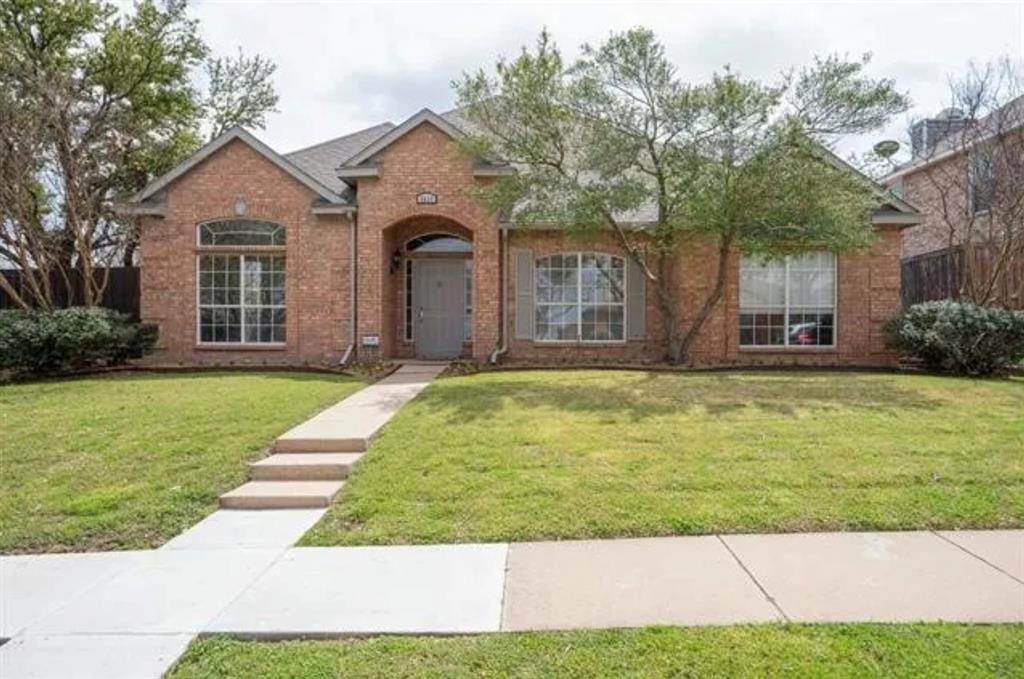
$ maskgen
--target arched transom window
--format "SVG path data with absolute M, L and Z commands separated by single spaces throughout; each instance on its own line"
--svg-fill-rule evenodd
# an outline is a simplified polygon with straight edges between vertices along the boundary
M 233 219 L 202 224 L 197 228 L 200 251 L 198 258 L 198 341 L 204 344 L 283 344 L 286 339 L 286 287 L 285 228 L 277 223 L 244 219 Z
M 276 223 L 264 221 L 247 219 L 230 219 L 202 224 L 199 228 L 199 245 L 204 246 L 254 247 L 267 246 L 282 246 L 286 244 L 284 227 Z
M 542 341 L 625 341 L 625 260 L 618 256 L 589 252 L 557 254 L 537 259 L 535 263 L 535 339 Z
M 406 243 L 406 253 L 472 253 L 472 243 L 465 239 L 453 235 L 441 233 L 433 233 L 413 238 Z

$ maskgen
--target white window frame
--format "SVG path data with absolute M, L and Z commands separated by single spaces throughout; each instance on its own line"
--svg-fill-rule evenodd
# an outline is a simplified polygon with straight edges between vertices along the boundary
M 267 348 L 274 349 L 287 347 L 288 337 L 288 301 L 287 230 L 284 225 L 266 220 L 239 218 L 226 218 L 205 221 L 197 224 L 195 230 L 195 346 L 206 348 Z M 202 272 L 201 261 L 204 256 L 239 257 L 239 284 L 240 336 L 239 341 L 211 341 L 202 339 L 202 312 L 204 308 L 235 306 L 220 304 L 203 304 L 201 300 L 202 282 Z M 275 257 L 283 259 L 284 269 L 284 304 L 269 304 L 247 305 L 245 299 L 245 259 L 256 257 Z M 204 227 L 221 222 L 230 222 L 240 220 L 271 224 L 283 230 L 285 238 L 284 245 L 211 245 L 202 243 L 202 231 Z M 245 313 L 247 308 L 270 309 L 283 309 L 285 313 L 285 341 L 245 341 L 246 329 Z
M 745 312 L 742 302 L 742 281 L 743 260 L 741 256 L 740 271 L 740 278 L 738 288 L 738 313 L 736 318 L 737 344 L 740 350 L 759 350 L 808 351 L 835 350 L 839 343 L 839 323 L 838 300 L 839 278 L 839 260 L 834 252 L 829 252 L 833 263 L 833 282 L 832 309 L 833 323 L 831 344 L 806 345 L 789 343 L 789 319 L 792 308 L 790 302 L 790 273 L 791 257 L 784 257 L 784 304 L 782 308 L 784 323 L 783 344 L 741 344 L 740 339 L 740 329 L 739 318 L 745 313 L 759 313 L 757 312 Z M 801 313 L 798 307 L 797 313 Z
M 553 344 L 566 345 L 587 344 L 592 345 L 625 344 L 629 336 L 627 324 L 628 320 L 627 306 L 628 298 L 628 275 L 626 269 L 628 262 L 626 258 L 622 256 L 604 252 L 592 251 L 573 251 L 569 252 L 557 252 L 534 258 L 532 289 L 531 293 L 534 301 L 534 308 L 533 312 L 536 316 L 536 308 L 542 306 L 565 306 L 566 302 L 540 302 L 537 293 L 537 275 L 538 263 L 555 256 L 575 256 L 577 260 L 577 290 L 576 339 L 554 339 L 538 338 L 536 328 L 536 319 L 534 322 L 533 341 L 542 344 Z M 622 339 L 586 339 L 582 338 L 583 317 L 583 294 L 582 259 L 584 255 L 590 255 L 608 257 L 621 260 L 623 264 L 622 299 L 621 303 L 601 303 L 601 305 L 614 306 L 622 306 Z
M 270 251 L 276 251 L 283 250 L 287 245 L 287 231 L 283 225 L 269 220 L 241 218 L 240 217 L 209 220 L 197 224 L 195 232 L 195 243 L 197 247 L 202 248 L 260 252 L 265 250 Z M 206 227 L 222 223 L 230 223 L 232 222 L 250 222 L 256 224 L 267 224 L 275 227 L 284 234 L 285 240 L 283 244 L 273 245 L 245 245 L 223 244 L 202 244 L 202 230 Z
M 288 309 L 287 304 L 287 257 L 283 252 L 245 253 L 220 250 L 219 251 L 199 252 L 196 257 L 196 345 L 204 347 L 261 347 L 278 348 L 286 346 L 288 337 L 287 324 Z M 203 256 L 219 257 L 239 257 L 239 302 L 237 306 L 240 311 L 240 341 L 218 341 L 202 340 L 202 331 L 201 316 L 204 308 L 224 307 L 236 305 L 212 304 L 202 304 L 201 299 L 201 260 Z M 282 259 L 285 265 L 284 280 L 285 304 L 268 304 L 248 305 L 245 300 L 245 258 L 276 257 Z M 247 309 L 283 309 L 285 313 L 285 341 L 246 341 L 246 322 L 245 318 Z

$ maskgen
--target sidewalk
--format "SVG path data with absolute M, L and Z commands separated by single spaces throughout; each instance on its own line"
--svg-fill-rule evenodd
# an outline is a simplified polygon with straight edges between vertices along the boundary
M 312 548 L 290 547 L 324 510 L 219 511 L 157 551 L 142 552 L 1 557 L 0 569 L 0 636 L 13 638 L 0 648 L 0 676 L 160 676 L 199 632 L 275 638 L 392 633 L 478 633 L 522 630 L 773 622 L 906 622 L 911 621 L 1024 622 L 1024 530 L 712 536 L 474 545 Z

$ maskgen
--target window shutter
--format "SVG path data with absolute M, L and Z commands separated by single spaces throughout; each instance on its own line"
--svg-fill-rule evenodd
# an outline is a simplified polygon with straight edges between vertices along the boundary
M 627 278 L 626 286 L 627 294 L 626 315 L 627 339 L 646 339 L 646 288 L 647 278 L 643 269 L 631 256 L 627 256 L 626 270 Z
M 515 338 L 520 339 L 533 339 L 534 335 L 535 314 L 534 309 L 534 259 L 532 250 L 522 249 L 516 251 L 516 297 Z

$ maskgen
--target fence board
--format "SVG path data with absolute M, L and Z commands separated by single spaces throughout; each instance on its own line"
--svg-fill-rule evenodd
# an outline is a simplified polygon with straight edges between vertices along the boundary
M 964 265 L 964 252 L 962 248 L 942 250 L 906 259 L 902 263 L 902 302 L 906 306 L 926 301 L 948 299 L 957 297 Z M 1012 262 L 995 294 L 995 304 L 1009 308 L 1024 309 L 1024 258 L 1019 258 Z M 973 266 L 981 279 L 988 275 L 996 258 L 991 250 L 979 247 L 972 250 Z
M 113 267 L 108 270 L 109 276 L 101 305 L 129 315 L 134 319 L 139 319 L 140 282 L 139 267 Z M 51 277 L 50 283 L 54 293 L 56 305 L 63 308 L 82 303 L 82 280 L 77 271 L 71 277 L 71 291 L 57 271 Z M 21 290 L 23 285 L 22 275 L 20 271 L 11 269 L 0 270 L 0 275 L 5 276 L 15 289 Z M 0 309 L 9 308 L 16 308 L 17 304 L 0 288 Z M 104 269 L 93 272 L 98 280 L 104 275 Z

